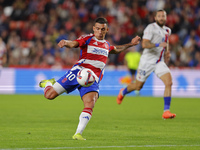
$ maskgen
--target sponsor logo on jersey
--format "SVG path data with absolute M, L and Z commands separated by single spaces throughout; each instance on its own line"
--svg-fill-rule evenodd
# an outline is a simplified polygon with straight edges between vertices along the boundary
M 99 47 L 94 46 L 90 46 L 89 44 L 87 52 L 88 53 L 100 55 L 103 55 L 107 57 L 109 53 L 109 51 L 107 49 Z
M 106 55 L 107 56 L 108 55 L 108 51 L 103 49 L 94 48 L 93 53 L 99 54 L 102 55 Z

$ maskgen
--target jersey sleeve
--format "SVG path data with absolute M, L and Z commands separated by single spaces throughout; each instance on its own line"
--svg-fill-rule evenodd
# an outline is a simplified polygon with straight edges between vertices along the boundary
M 110 43 L 106 40 L 107 43 L 109 47 L 109 52 L 111 52 L 115 47 L 116 46 L 110 45 Z
M 144 39 L 146 39 L 151 40 L 153 36 L 153 31 L 152 33 L 153 30 L 151 26 L 152 25 L 148 25 L 145 29 L 144 31 L 143 38 Z
M 111 45 L 109 48 L 109 52 L 113 50 L 114 48 L 115 47 Z
M 83 35 L 79 37 L 79 38 L 74 41 L 77 41 L 79 43 L 79 47 L 81 47 L 87 44 L 86 41 L 94 35 L 90 34 L 87 34 L 89 35 Z

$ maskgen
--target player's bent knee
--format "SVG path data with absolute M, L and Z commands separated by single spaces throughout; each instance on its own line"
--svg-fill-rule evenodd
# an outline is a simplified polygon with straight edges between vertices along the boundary
M 44 95 L 46 99 L 53 100 L 55 97 L 49 94 L 46 94 Z
M 52 100 L 56 97 L 50 96 L 46 96 L 45 94 L 45 98 L 49 100 Z
M 46 99 L 52 100 L 58 96 L 58 95 L 54 90 L 51 90 L 47 91 L 44 95 Z
M 169 81 L 165 83 L 165 86 L 167 86 L 171 87 L 173 84 L 173 82 L 171 81 Z

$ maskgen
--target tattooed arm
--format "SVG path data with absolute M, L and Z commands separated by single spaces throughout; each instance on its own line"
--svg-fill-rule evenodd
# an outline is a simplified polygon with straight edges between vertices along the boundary
M 121 45 L 119 45 L 115 46 L 113 50 L 109 52 L 112 54 L 116 54 L 121 52 L 127 49 L 128 48 L 136 45 L 139 44 L 139 43 L 141 39 L 139 36 L 137 36 L 130 41 L 132 42 L 127 44 Z

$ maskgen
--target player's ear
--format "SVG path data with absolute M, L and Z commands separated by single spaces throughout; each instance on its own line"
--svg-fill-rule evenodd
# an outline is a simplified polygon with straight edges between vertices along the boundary
M 93 31 L 95 31 L 95 27 L 93 25 Z

